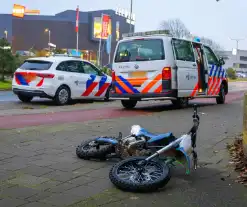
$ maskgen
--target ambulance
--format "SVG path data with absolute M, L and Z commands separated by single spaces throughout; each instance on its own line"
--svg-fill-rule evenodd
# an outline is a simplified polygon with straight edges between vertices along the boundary
M 192 40 L 176 38 L 170 35 L 168 30 L 159 30 L 157 31 L 152 31 L 135 33 L 123 34 L 123 39 L 118 42 L 114 55 L 112 67 L 112 86 L 110 95 L 110 99 L 115 100 L 121 100 L 122 106 L 128 109 L 134 108 L 138 101 L 159 100 L 169 100 L 177 107 L 182 108 L 187 107 L 189 100 L 196 98 L 215 98 L 217 104 L 225 104 L 225 97 L 228 93 L 228 83 L 226 71 L 222 66 L 225 64 L 223 58 L 218 58 L 214 52 L 209 46 L 202 44 L 198 38 Z

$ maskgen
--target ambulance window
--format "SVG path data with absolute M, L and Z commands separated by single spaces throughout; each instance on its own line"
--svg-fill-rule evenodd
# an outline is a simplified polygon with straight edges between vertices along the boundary
M 183 40 L 175 39 L 173 39 L 173 43 L 176 56 L 176 60 L 185 61 L 195 62 L 195 59 L 193 50 L 191 42 Z
M 139 40 L 134 40 L 126 41 L 119 43 L 116 54 L 115 58 L 115 62 L 124 62 L 143 61 L 147 61 L 164 60 L 165 58 L 163 45 L 163 41 L 160 39 L 141 39 Z
M 208 62 L 208 64 L 213 65 L 217 65 L 218 63 L 218 61 L 215 55 L 211 49 L 209 47 L 205 46 L 204 45 L 204 49 Z

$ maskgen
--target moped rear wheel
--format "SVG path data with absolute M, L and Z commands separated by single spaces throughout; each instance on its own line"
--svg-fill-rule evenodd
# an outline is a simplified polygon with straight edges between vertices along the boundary
M 100 144 L 100 145 L 96 142 L 95 138 L 94 140 L 88 140 L 84 142 L 81 143 L 76 149 L 76 154 L 79 158 L 87 160 L 90 159 L 96 159 L 105 160 L 107 155 L 108 155 L 114 152 L 114 148 L 112 144 L 108 143 Z
M 149 161 L 145 161 L 146 157 L 130 157 L 114 165 L 111 169 L 109 175 L 110 180 L 114 185 L 120 189 L 127 191 L 138 192 L 147 192 L 154 191 L 165 186 L 169 181 L 171 177 L 170 168 L 165 163 L 158 159 L 151 160 Z

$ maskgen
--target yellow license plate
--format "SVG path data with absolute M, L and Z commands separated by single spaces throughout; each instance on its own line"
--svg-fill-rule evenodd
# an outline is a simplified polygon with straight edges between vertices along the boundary
M 148 72 L 142 71 L 134 71 L 136 72 L 131 72 L 130 75 L 130 77 L 146 77 L 147 73 Z

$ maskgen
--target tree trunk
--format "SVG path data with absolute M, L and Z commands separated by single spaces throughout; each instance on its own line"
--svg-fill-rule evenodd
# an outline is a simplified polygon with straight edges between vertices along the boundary
M 1 81 L 4 81 L 5 79 L 4 68 L 1 74 Z

